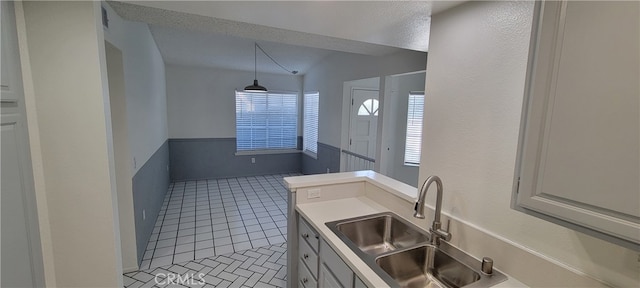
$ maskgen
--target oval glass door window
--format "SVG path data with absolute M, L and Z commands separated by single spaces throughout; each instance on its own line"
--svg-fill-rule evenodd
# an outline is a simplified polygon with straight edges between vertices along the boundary
M 368 99 L 363 102 L 363 104 L 359 107 L 358 111 L 358 115 L 367 116 L 378 116 L 379 101 L 376 99 Z

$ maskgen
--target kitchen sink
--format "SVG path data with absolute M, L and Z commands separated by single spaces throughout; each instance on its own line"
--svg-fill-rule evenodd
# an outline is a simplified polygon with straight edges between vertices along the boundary
M 353 243 L 362 251 L 368 254 L 377 256 L 387 252 L 412 246 L 429 240 L 429 235 L 419 231 L 403 219 L 396 216 L 390 213 L 384 213 L 351 219 L 348 221 L 339 221 L 335 223 L 334 229 L 341 233 Z
M 443 252 L 436 247 L 431 245 L 424 245 L 397 253 L 392 254 L 377 258 L 376 263 L 390 276 L 399 283 L 400 287 L 427 287 L 435 279 L 449 287 L 462 287 L 473 283 L 481 279 L 480 273 L 477 272 Z
M 496 270 L 489 274 L 481 272 L 481 262 L 471 256 L 443 241 L 436 247 L 429 242 L 430 234 L 397 215 L 389 212 L 375 214 L 325 223 L 329 228 L 380 277 L 391 287 L 438 287 L 447 288 L 470 287 L 489 287 L 508 279 L 505 275 Z

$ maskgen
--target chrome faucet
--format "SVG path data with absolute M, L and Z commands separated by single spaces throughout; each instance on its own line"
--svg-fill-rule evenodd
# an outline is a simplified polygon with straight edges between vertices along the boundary
M 448 242 L 451 238 L 451 234 L 447 231 L 441 229 L 441 212 L 443 188 L 442 181 L 438 176 L 432 175 L 427 178 L 423 184 L 419 194 L 418 199 L 416 203 L 414 208 L 415 212 L 413 216 L 420 219 L 424 219 L 424 206 L 427 192 L 431 184 L 431 183 L 435 182 L 437 186 L 437 192 L 435 212 L 434 218 L 432 226 L 429 230 L 431 234 L 431 244 L 437 246 L 438 246 L 441 238 Z

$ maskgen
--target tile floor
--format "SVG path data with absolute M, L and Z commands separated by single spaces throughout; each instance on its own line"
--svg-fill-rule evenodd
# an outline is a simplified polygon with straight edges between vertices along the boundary
M 179 182 L 171 183 L 167 193 L 142 261 L 141 270 L 151 269 L 172 264 L 180 263 L 262 247 L 286 242 L 286 229 L 287 191 L 281 178 L 300 174 L 278 174 L 273 175 Z
M 155 287 L 201 287 L 205 288 L 216 287 L 256 287 L 265 288 L 286 286 L 286 243 L 251 249 L 240 252 L 195 260 L 179 264 L 171 264 L 162 267 L 128 273 L 124 273 L 124 288 Z M 170 284 L 168 275 L 174 275 Z M 178 280 L 175 276 L 180 276 L 183 281 Z

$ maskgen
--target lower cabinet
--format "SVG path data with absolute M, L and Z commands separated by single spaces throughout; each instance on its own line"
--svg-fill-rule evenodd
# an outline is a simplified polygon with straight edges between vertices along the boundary
M 336 278 L 334 278 L 332 273 L 326 265 L 322 264 L 321 266 L 320 275 L 320 287 L 333 288 L 343 288 L 343 287 Z
M 353 287 L 353 282 L 354 274 L 352 271 L 336 253 L 323 239 L 320 244 L 320 258 L 321 266 L 326 270 L 321 270 L 321 274 L 324 272 L 331 275 L 338 282 L 340 286 L 334 286 L 337 287 L 341 287 L 348 288 Z M 321 279 L 326 279 L 331 278 L 327 275 L 321 275 L 320 287 L 325 287 L 325 286 Z M 327 286 L 331 284 L 326 283 Z
M 337 254 L 302 217 L 299 217 L 298 236 L 298 253 L 299 257 L 298 262 L 298 285 L 293 287 L 315 288 L 319 287 L 324 288 L 367 288 L 367 286 L 358 278 L 344 261 Z
M 306 266 L 302 260 L 300 260 L 298 266 L 298 273 L 299 285 L 293 287 L 317 288 L 317 282 L 314 277 Z
M 355 276 L 354 283 L 354 288 L 367 288 L 367 287 L 362 281 L 359 277 Z
M 298 218 L 298 230 L 299 234 L 297 238 L 298 242 L 298 281 L 297 285 L 291 285 L 291 287 L 318 288 L 318 283 L 317 281 L 318 277 L 319 263 L 318 256 L 319 236 L 317 232 L 311 228 L 309 224 L 300 217 Z

